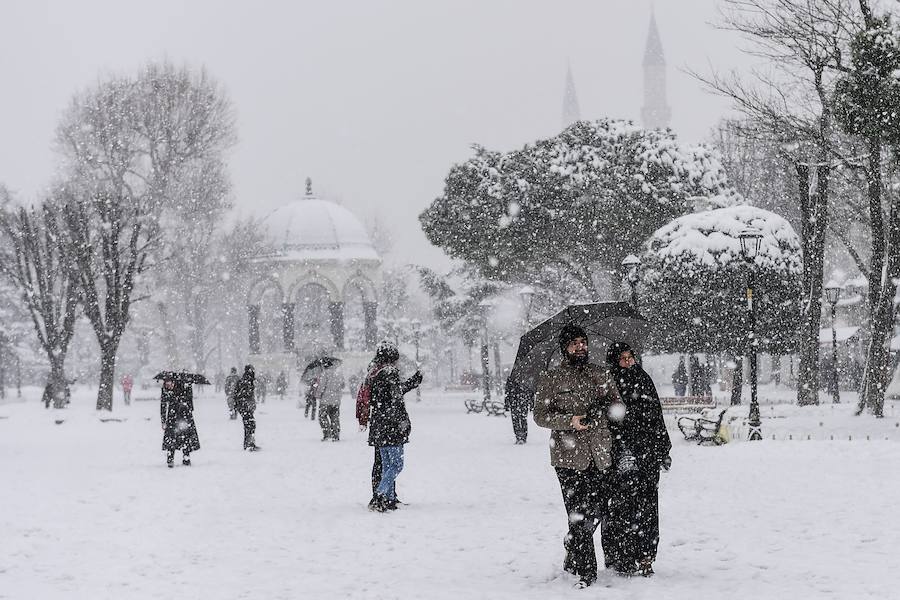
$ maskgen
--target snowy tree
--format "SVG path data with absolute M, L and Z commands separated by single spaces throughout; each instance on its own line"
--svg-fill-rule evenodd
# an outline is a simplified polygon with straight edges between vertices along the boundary
M 45 406 L 64 407 L 68 389 L 65 373 L 65 360 L 74 331 L 80 294 L 79 284 L 64 255 L 65 250 L 60 234 L 62 216 L 60 203 L 51 199 L 38 208 L 0 206 L 0 272 L 20 293 L 22 302 L 33 324 L 36 337 L 47 358 L 50 368 L 43 395 Z
M 846 132 L 861 139 L 866 151 L 863 169 L 868 199 L 868 219 L 870 231 L 870 264 L 865 271 L 869 281 L 870 321 L 870 338 L 867 352 L 865 378 L 860 397 L 860 413 L 867 404 L 877 416 L 883 416 L 884 395 L 891 372 L 891 362 L 887 346 L 893 330 L 895 315 L 894 300 L 900 275 L 900 195 L 895 188 L 884 194 L 888 175 L 883 166 L 883 157 L 892 151 L 895 161 L 900 143 L 900 116 L 896 110 L 900 100 L 900 31 L 887 14 L 881 17 L 874 15 L 867 1 L 859 0 L 864 26 L 851 40 L 850 68 L 837 82 L 834 93 L 835 115 L 838 122 Z
M 76 96 L 57 129 L 57 141 L 68 171 L 66 219 L 72 262 L 83 290 L 85 313 L 90 320 L 102 351 L 97 409 L 111 409 L 116 353 L 129 318 L 133 293 L 140 274 L 152 264 L 166 232 L 161 226 L 165 211 L 192 203 L 181 196 L 190 178 L 215 161 L 234 140 L 234 121 L 231 105 L 218 85 L 205 73 L 164 63 L 147 65 L 136 77 L 114 77 Z
M 725 174 L 716 154 L 705 147 L 680 145 L 672 131 L 644 130 L 628 122 L 606 119 L 575 123 L 559 135 L 504 154 L 475 146 L 475 155 L 449 172 L 443 192 L 419 218 L 428 239 L 454 258 L 462 259 L 477 268 L 483 277 L 504 281 L 554 280 L 541 274 L 551 270 L 574 282 L 588 299 L 600 297 L 602 283 L 597 276 L 600 271 L 615 272 L 624 256 L 638 251 L 642 242 L 658 227 L 678 216 L 694 211 L 697 198 L 717 197 L 732 201 Z
M 802 266 L 799 238 L 785 218 L 765 210 L 748 206 L 737 206 L 683 216 L 656 231 L 647 242 L 642 256 L 644 289 L 641 295 L 641 309 L 654 324 L 651 345 L 662 351 L 745 354 L 748 347 L 749 325 L 745 289 L 752 268 L 756 319 L 757 351 L 790 351 L 796 342 Z M 760 250 L 752 266 L 742 257 L 739 234 L 749 227 L 759 229 L 763 235 Z

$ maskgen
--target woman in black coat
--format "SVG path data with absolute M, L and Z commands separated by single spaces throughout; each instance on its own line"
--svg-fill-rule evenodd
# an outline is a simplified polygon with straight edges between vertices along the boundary
M 618 412 L 611 408 L 610 428 L 613 435 L 613 456 L 616 467 L 611 495 L 609 516 L 603 532 L 604 548 L 607 564 L 621 574 L 651 576 L 659 542 L 658 487 L 660 469 L 668 470 L 671 464 L 669 455 L 671 443 L 663 418 L 659 397 L 650 377 L 635 360 L 631 347 L 624 343 L 615 343 L 609 349 L 606 357 L 625 409 Z
M 243 449 L 250 451 L 256 451 L 260 449 L 255 442 L 255 433 L 256 427 L 255 414 L 256 404 L 255 371 L 252 365 L 246 365 L 242 376 L 235 386 L 234 399 L 235 409 L 242 418 L 244 434 Z
M 393 344 L 382 342 L 377 350 L 373 365 L 366 382 L 370 385 L 371 393 L 368 444 L 375 447 L 381 460 L 381 475 L 370 508 L 379 512 L 396 509 L 397 503 L 395 481 L 403 467 L 404 453 L 404 445 L 408 442 L 411 429 L 411 423 L 402 395 L 418 386 L 423 379 L 419 371 L 405 381 L 401 379 L 396 364 L 399 359 L 399 352 Z
M 182 463 L 186 466 L 191 466 L 190 453 L 200 449 L 199 439 L 193 415 L 193 401 L 191 384 L 182 381 L 164 380 L 161 395 L 161 420 L 163 432 L 163 438 L 162 449 L 167 452 L 167 467 L 174 468 L 174 454 L 176 450 L 181 450 L 183 454 L 183 459 Z

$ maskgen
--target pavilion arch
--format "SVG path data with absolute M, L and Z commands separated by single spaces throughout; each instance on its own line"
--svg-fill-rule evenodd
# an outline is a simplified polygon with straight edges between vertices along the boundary
M 273 289 L 277 290 L 277 296 L 283 303 L 285 296 L 284 291 L 280 283 L 277 279 L 270 277 L 257 279 L 250 287 L 247 296 L 247 306 L 258 305 L 263 297 L 268 292 Z
M 292 282 L 288 290 L 287 301 L 296 303 L 300 299 L 298 295 L 301 289 L 308 285 L 313 284 L 320 286 L 326 290 L 329 296 L 329 302 L 339 302 L 342 296 L 341 292 L 337 285 L 330 279 L 313 270 L 309 270 Z

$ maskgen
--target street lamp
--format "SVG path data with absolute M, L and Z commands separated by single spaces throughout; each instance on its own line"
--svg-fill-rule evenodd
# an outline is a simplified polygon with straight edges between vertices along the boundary
M 834 405 L 840 403 L 840 395 L 838 385 L 838 367 L 837 356 L 836 333 L 836 305 L 839 299 L 841 291 L 841 286 L 832 280 L 827 283 L 824 288 L 826 299 L 831 306 L 832 353 L 832 396 Z
M 493 303 L 489 299 L 485 299 L 478 303 L 479 313 L 483 327 L 482 333 L 481 356 L 482 378 L 484 397 L 484 401 L 490 401 L 491 397 L 491 386 L 489 368 L 489 353 L 487 320 L 488 314 L 493 307 Z
M 525 329 L 527 329 L 530 323 L 530 313 L 535 292 L 535 291 L 530 285 L 525 285 L 518 292 L 524 308 L 524 319 Z
M 412 319 L 411 324 L 414 336 L 415 358 L 416 366 L 417 370 L 419 367 L 420 353 L 419 355 L 420 347 L 420 332 L 421 322 L 417 319 Z M 421 402 L 421 386 L 416 386 L 416 401 Z
M 625 278 L 631 289 L 631 304 L 636 310 L 638 306 L 637 297 L 637 285 L 639 277 L 638 270 L 641 263 L 640 259 L 631 253 L 622 260 L 621 264 Z
M 762 440 L 760 416 L 757 394 L 757 342 L 755 334 L 755 308 L 753 300 L 755 261 L 760 249 L 763 234 L 756 228 L 747 228 L 739 234 L 742 254 L 748 266 L 747 288 L 746 293 L 749 322 L 750 369 L 751 399 L 748 423 L 749 429 L 749 441 Z

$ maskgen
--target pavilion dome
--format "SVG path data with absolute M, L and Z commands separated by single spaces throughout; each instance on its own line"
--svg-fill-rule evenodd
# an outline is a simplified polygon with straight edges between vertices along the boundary
M 314 196 L 308 181 L 306 195 L 279 208 L 266 217 L 264 222 L 278 252 L 277 260 L 381 260 L 365 228 L 354 214 L 344 207 L 334 202 L 320 199 Z

